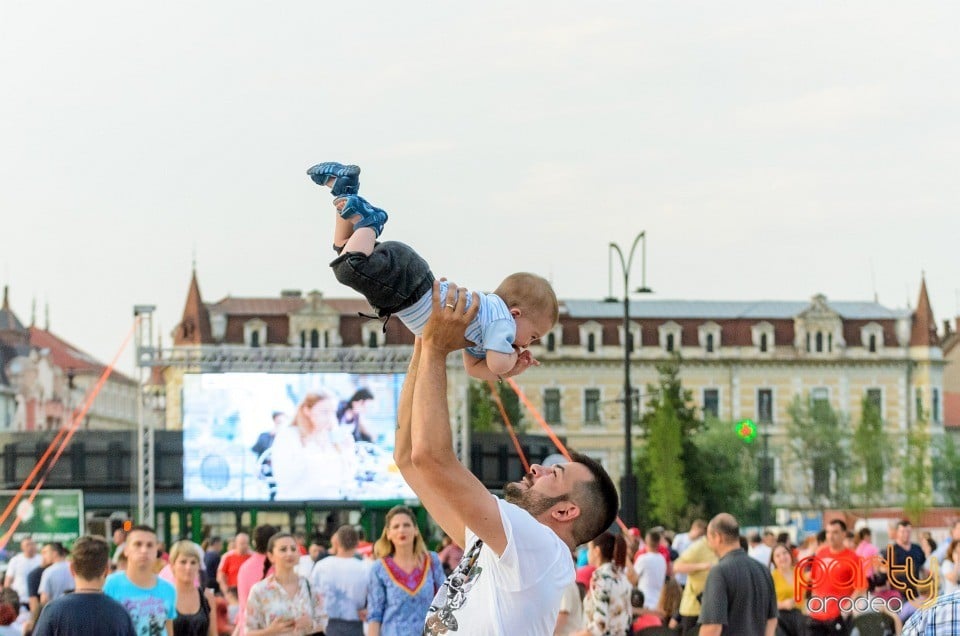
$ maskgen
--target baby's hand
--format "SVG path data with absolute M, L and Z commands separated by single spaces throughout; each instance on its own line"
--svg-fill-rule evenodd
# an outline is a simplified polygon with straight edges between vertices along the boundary
M 522 349 L 519 350 L 517 360 L 514 366 L 510 371 L 503 375 L 503 377 L 512 377 L 522 373 L 532 366 L 540 366 L 540 362 L 533 357 L 529 350 Z

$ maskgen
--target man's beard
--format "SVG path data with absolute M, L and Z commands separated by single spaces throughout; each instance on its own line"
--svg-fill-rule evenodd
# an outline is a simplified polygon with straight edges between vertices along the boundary
M 522 488 L 518 482 L 507 483 L 504 489 L 504 498 L 507 502 L 512 503 L 522 508 L 535 517 L 539 517 L 542 514 L 550 510 L 554 505 L 569 500 L 569 495 L 563 495 L 555 497 L 548 497 L 532 490 Z

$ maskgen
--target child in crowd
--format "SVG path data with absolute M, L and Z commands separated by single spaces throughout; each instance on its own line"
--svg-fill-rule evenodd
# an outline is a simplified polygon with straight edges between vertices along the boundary
M 360 167 L 328 162 L 313 166 L 306 172 L 318 185 L 331 187 L 337 212 L 333 246 L 339 256 L 330 263 L 338 280 L 362 294 L 382 318 L 396 314 L 416 336 L 421 333 L 432 309 L 433 275 L 426 261 L 410 247 L 400 242 L 377 242 L 388 216 L 386 212 L 374 206 L 358 195 Z M 469 376 L 490 380 L 506 375 L 515 375 L 538 363 L 526 349 L 552 328 L 558 319 L 558 302 L 550 284 L 543 278 L 532 274 L 518 273 L 507 277 L 493 294 L 478 294 L 480 308 L 464 335 L 474 345 L 464 350 L 464 364 Z M 441 298 L 446 296 L 446 281 L 441 283 Z M 467 295 L 467 307 L 473 303 L 473 295 Z M 454 309 L 454 305 L 448 301 L 443 308 Z

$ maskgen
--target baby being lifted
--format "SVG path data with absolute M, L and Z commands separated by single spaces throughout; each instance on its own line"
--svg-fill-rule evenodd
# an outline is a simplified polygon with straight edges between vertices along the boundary
M 375 207 L 358 195 L 360 167 L 328 162 L 312 166 L 307 173 L 317 184 L 331 188 L 337 212 L 333 246 L 339 256 L 330 263 L 338 280 L 362 294 L 381 317 L 395 315 L 416 335 L 420 335 L 432 309 L 432 289 L 435 278 L 426 261 L 409 246 L 397 241 L 377 242 L 388 216 L 384 210 Z M 469 376 L 488 380 L 519 374 L 531 366 L 539 365 L 527 349 L 530 345 L 551 330 L 558 320 L 558 301 L 549 283 L 542 277 L 527 273 L 516 273 L 507 277 L 492 294 L 477 293 L 481 307 L 464 334 L 473 345 L 464 350 L 464 364 Z M 441 282 L 441 297 L 446 297 L 446 283 Z M 468 299 L 468 305 L 473 302 L 472 294 Z

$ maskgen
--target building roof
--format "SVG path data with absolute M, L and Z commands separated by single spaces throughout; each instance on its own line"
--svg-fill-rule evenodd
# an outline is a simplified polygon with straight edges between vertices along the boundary
M 915 318 L 912 327 L 910 342 L 910 346 L 939 346 L 939 341 L 936 323 L 926 288 L 925 279 L 922 279 L 917 308 L 915 314 Z
M 207 309 L 212 312 L 219 312 L 229 315 L 255 315 L 259 316 L 278 315 L 287 315 L 297 312 L 308 305 L 309 299 L 301 297 L 244 298 L 228 296 L 215 303 L 206 304 Z M 321 303 L 341 313 L 371 312 L 373 308 L 362 298 L 331 298 L 323 297 Z
M 3 289 L 3 296 L 2 305 L 0 305 L 0 331 L 24 331 L 24 326 L 10 307 L 9 300 L 9 287 L 5 285 Z
M 812 305 L 810 301 L 729 301 L 644 299 L 630 301 L 630 314 L 632 318 L 667 319 L 740 319 L 751 320 L 774 319 L 792 319 Z M 905 309 L 895 310 L 871 301 L 829 301 L 827 305 L 845 319 L 858 320 L 888 320 L 909 317 L 911 312 Z M 623 318 L 623 303 L 598 300 L 563 300 L 561 304 L 561 312 L 573 318 Z
M 29 328 L 31 347 L 38 349 L 47 349 L 52 363 L 65 372 L 73 372 L 79 374 L 101 374 L 107 366 L 88 353 L 82 350 L 49 331 L 34 326 Z M 131 383 L 135 382 L 114 369 L 111 374 L 111 378 Z

